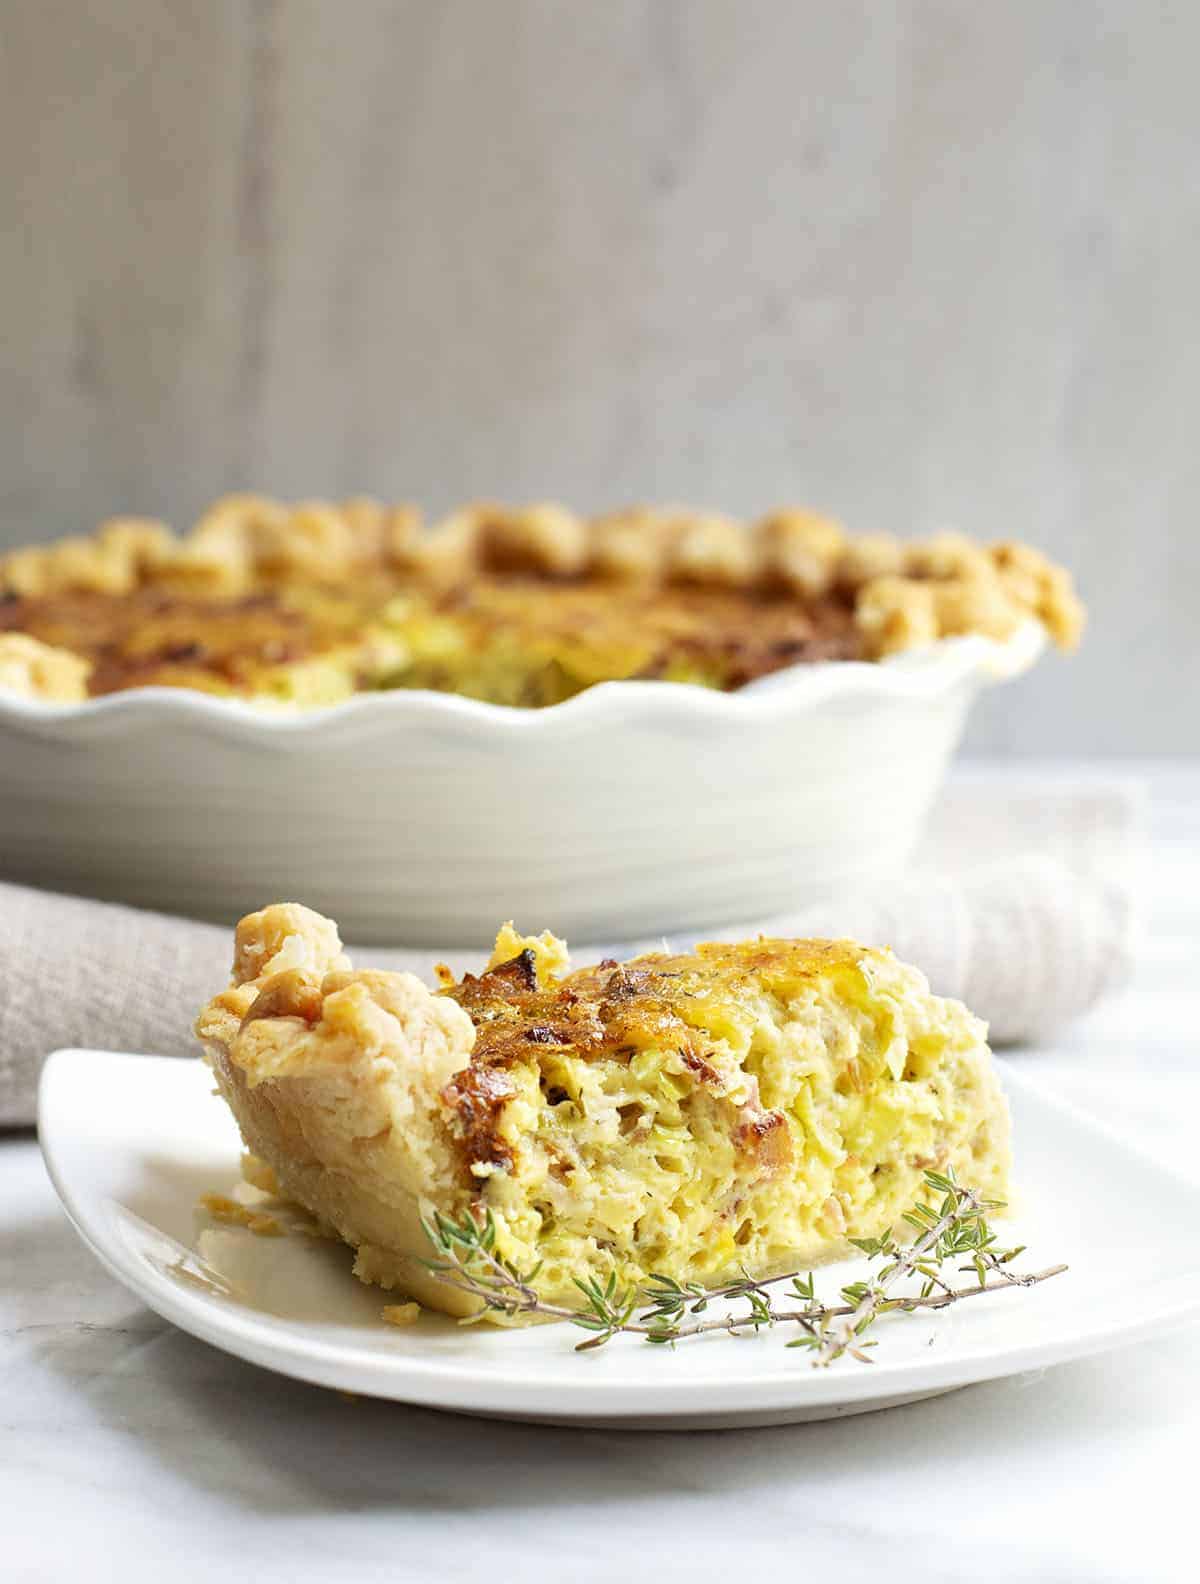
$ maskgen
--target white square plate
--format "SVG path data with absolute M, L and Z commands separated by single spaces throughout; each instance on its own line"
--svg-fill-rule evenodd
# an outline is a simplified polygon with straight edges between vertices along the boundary
M 1034 1289 L 1002 1293 L 927 1315 L 898 1315 L 879 1321 L 873 1365 L 848 1360 L 817 1370 L 805 1350 L 785 1348 L 786 1333 L 702 1337 L 668 1351 L 625 1336 L 583 1356 L 573 1351 L 582 1333 L 564 1324 L 509 1331 L 428 1316 L 400 1330 L 380 1318 L 386 1296 L 353 1280 L 347 1248 L 302 1237 L 266 1238 L 213 1221 L 196 1207 L 203 1192 L 230 1192 L 239 1181 L 240 1139 L 201 1062 L 70 1049 L 49 1058 L 41 1088 L 39 1135 L 50 1176 L 75 1227 L 109 1271 L 154 1310 L 187 1331 L 248 1361 L 324 1386 L 472 1414 L 560 1423 L 689 1428 L 781 1423 L 856 1413 L 1075 1358 L 1158 1332 L 1200 1313 L 1200 1191 L 1000 1063 L 1013 1111 L 1020 1204 L 1005 1225 L 1005 1241 L 1025 1242 L 1028 1269 L 1069 1261 L 1070 1271 Z M 818 1271 L 818 1292 L 831 1295 L 865 1268 L 849 1261 Z

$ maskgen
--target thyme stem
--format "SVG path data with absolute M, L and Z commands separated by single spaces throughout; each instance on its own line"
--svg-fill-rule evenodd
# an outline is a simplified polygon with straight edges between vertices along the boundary
M 921 1201 L 903 1218 L 918 1234 L 909 1245 L 898 1244 L 890 1228 L 877 1238 L 850 1240 L 870 1259 L 888 1262 L 870 1279 L 842 1288 L 842 1303 L 822 1303 L 816 1296 L 812 1273 L 793 1272 L 759 1281 L 747 1276 L 713 1290 L 662 1275 L 651 1275 L 644 1287 L 620 1287 L 616 1277 L 575 1279 L 584 1302 L 576 1307 L 543 1299 L 534 1284 L 541 1264 L 523 1272 L 496 1250 L 496 1223 L 489 1212 L 481 1221 L 469 1211 L 458 1221 L 438 1214 L 423 1224 L 436 1256 L 424 1263 L 444 1283 L 479 1300 L 481 1308 L 512 1318 L 524 1315 L 569 1321 L 591 1333 L 577 1348 L 582 1351 L 600 1347 L 619 1334 L 636 1335 L 653 1344 L 670 1344 L 703 1334 L 724 1331 L 734 1336 L 780 1325 L 796 1326 L 800 1334 L 786 1345 L 810 1349 L 814 1364 L 825 1366 L 846 1355 L 870 1363 L 862 1335 L 882 1314 L 940 1310 L 956 1302 L 1018 1287 L 1030 1288 L 1068 1270 L 1062 1262 L 1034 1272 L 1016 1272 L 1008 1267 L 1024 1248 L 999 1249 L 985 1213 L 1000 1206 L 956 1182 L 952 1173 L 925 1172 L 925 1185 L 943 1196 L 937 1208 Z M 965 1256 L 967 1263 L 957 1268 L 975 1275 L 974 1283 L 954 1287 L 941 1272 L 946 1261 Z M 745 1303 L 747 1309 L 699 1318 L 712 1302 Z M 775 1303 L 771 1292 L 787 1282 L 801 1307 Z M 901 1283 L 920 1277 L 920 1291 L 896 1291 Z
M 929 1296 L 902 1296 L 892 1301 L 898 1312 L 915 1312 L 919 1310 L 939 1310 L 961 1300 L 1009 1290 L 1015 1286 L 1032 1286 L 1068 1271 L 1068 1264 L 1060 1263 L 1040 1271 L 1024 1275 L 1018 1279 L 999 1279 L 959 1288 L 950 1287 Z M 771 1309 L 771 1323 L 828 1321 L 854 1314 L 857 1306 L 842 1304 L 809 1309 Z M 721 1330 L 744 1331 L 748 1326 L 747 1317 L 727 1316 L 681 1325 L 673 1334 L 673 1340 Z M 634 1321 L 622 1328 L 627 1334 L 653 1335 L 653 1326 Z M 539 1311 L 572 1318 L 579 1312 L 539 1305 Z
M 896 1283 L 917 1273 L 930 1255 L 936 1254 L 944 1238 L 965 1216 L 981 1216 L 984 1206 L 978 1194 L 970 1188 L 957 1188 L 956 1192 L 948 1194 L 940 1215 L 907 1249 L 897 1252 L 893 1263 L 868 1285 L 856 1303 L 845 1308 L 841 1324 L 824 1328 L 814 1362 L 825 1365 L 847 1352 L 855 1353 L 855 1338 L 888 1306 L 912 1309 L 915 1304 L 889 1303 L 887 1294 Z M 944 1307 L 951 1301 L 967 1296 L 968 1290 L 949 1287 L 935 1271 L 927 1274 L 927 1282 L 932 1282 L 941 1290 L 937 1294 L 927 1293 L 919 1301 L 923 1307 Z M 1003 1278 L 990 1284 L 981 1275 L 972 1295 L 1000 1288 L 1008 1284 Z M 948 1178 L 946 1182 L 954 1188 L 953 1180 Z

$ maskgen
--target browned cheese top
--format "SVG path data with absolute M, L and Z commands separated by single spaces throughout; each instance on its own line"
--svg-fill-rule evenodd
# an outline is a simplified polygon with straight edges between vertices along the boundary
M 252 693 L 283 667 L 343 648 L 351 671 L 357 669 L 353 648 L 379 619 L 403 641 L 406 619 L 449 621 L 459 628 L 467 654 L 505 643 L 513 649 L 509 663 L 519 667 L 523 643 L 532 665 L 558 645 L 566 652 L 584 651 L 597 674 L 650 679 L 691 671 L 710 684 L 733 690 L 764 674 L 801 661 L 856 658 L 863 650 L 849 603 L 833 596 L 812 601 L 755 591 L 655 587 L 619 591 L 600 583 L 489 575 L 438 588 L 402 574 L 362 571 L 351 581 L 331 585 L 284 579 L 230 599 L 149 587 L 118 594 L 89 590 L 65 590 L 39 595 L 0 594 L 0 631 L 19 631 L 92 662 L 88 688 L 92 696 L 147 685 L 174 685 L 214 692 Z M 408 611 L 391 620 L 383 610 L 399 593 L 414 596 Z M 387 686 L 395 678 L 371 675 L 366 660 L 356 686 Z M 421 684 L 454 687 L 453 670 L 444 679 L 421 678 Z
M 470 1064 L 448 1084 L 444 1097 L 456 1113 L 469 1160 L 502 1162 L 508 1154 L 495 1134 L 497 1113 L 515 1091 L 508 1070 L 553 1050 L 584 1058 L 628 1062 L 645 1049 L 676 1051 L 700 1084 L 715 1083 L 719 1077 L 706 1056 L 714 1040 L 728 1034 L 731 1013 L 751 1015 L 751 1003 L 765 993 L 788 999 L 828 974 L 858 968 L 863 950 L 845 941 L 777 940 L 765 939 L 737 944 L 704 943 L 692 955 L 650 954 L 622 964 L 610 960 L 571 973 L 555 983 L 539 984 L 534 954 L 531 949 L 477 977 L 469 974 L 443 991 L 465 1009 L 475 1025 L 476 1037 Z

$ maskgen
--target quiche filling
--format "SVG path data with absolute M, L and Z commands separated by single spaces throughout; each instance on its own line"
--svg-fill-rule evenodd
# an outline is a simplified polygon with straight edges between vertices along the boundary
M 608 680 L 665 680 L 733 690 L 789 665 L 828 660 L 873 660 L 964 632 L 1007 638 L 1025 621 L 1038 620 L 1068 649 L 1078 641 L 1084 615 L 1067 573 L 1024 545 L 1006 542 L 985 548 L 951 533 L 908 545 L 885 536 L 853 536 L 813 513 L 787 509 L 748 525 L 692 512 L 639 509 L 588 521 L 557 507 L 471 507 L 424 532 L 413 509 L 361 501 L 288 507 L 253 495 L 218 500 L 188 534 L 176 539 L 161 523 L 118 519 L 86 537 L 0 556 L 0 688 L 63 702 L 148 685 L 182 687 L 299 709 L 337 702 L 361 691 L 422 687 L 525 708 L 551 705 Z
M 849 605 L 833 599 L 807 604 L 776 597 L 747 598 L 726 592 L 684 589 L 631 591 L 617 603 L 609 590 L 585 584 L 548 588 L 528 578 L 480 579 L 446 590 L 412 588 L 400 593 L 396 581 L 376 578 L 351 588 L 291 585 L 223 602 L 164 592 L 141 591 L 119 598 L 94 592 L 72 592 L 0 602 L 0 654 L 5 630 L 85 657 L 88 696 L 148 685 L 186 687 L 222 695 L 252 697 L 306 706 L 337 702 L 357 692 L 422 687 L 514 706 L 537 707 L 559 702 L 602 680 L 665 679 L 730 690 L 790 663 L 865 657 Z
M 244 918 L 237 930 L 233 984 L 202 1009 L 196 1028 L 249 1149 L 272 1167 L 283 1191 L 356 1249 L 355 1274 L 448 1313 L 469 1312 L 474 1301 L 429 1273 L 422 1215 L 493 1215 L 499 1251 L 525 1269 L 541 1262 L 535 1285 L 548 1302 L 571 1303 L 584 1276 L 639 1284 L 655 1273 L 714 1286 L 744 1271 L 760 1277 L 845 1252 L 848 1238 L 878 1236 L 922 1195 L 924 1170 L 953 1168 L 961 1181 L 1003 1199 L 1009 1163 L 1008 1117 L 981 1025 L 961 1004 L 933 996 L 921 975 L 886 952 L 843 941 L 755 940 L 572 970 L 561 941 L 501 930 L 489 970 L 429 989 L 412 975 L 352 970 L 331 921 L 289 903 Z

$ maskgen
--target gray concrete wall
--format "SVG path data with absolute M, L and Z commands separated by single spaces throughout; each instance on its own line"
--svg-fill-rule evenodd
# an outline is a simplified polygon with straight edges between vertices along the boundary
M 0 326 L 0 541 L 49 537 L 126 507 L 186 522 L 212 493 L 250 484 L 288 495 L 368 491 L 440 507 L 467 495 L 560 496 L 587 509 L 663 496 L 750 512 L 780 499 L 810 500 L 861 528 L 917 531 L 947 524 L 1041 543 L 1075 566 L 1095 615 L 1084 656 L 992 696 L 972 731 L 975 747 L 1020 752 L 1200 750 L 1196 613 L 1200 600 L 1197 283 L 1200 279 L 1200 6 L 1137 3 L 814 0 L 575 0 L 340 0 L 136 0 L 88 8 L 68 0 L 9 0 L 0 32 Z

